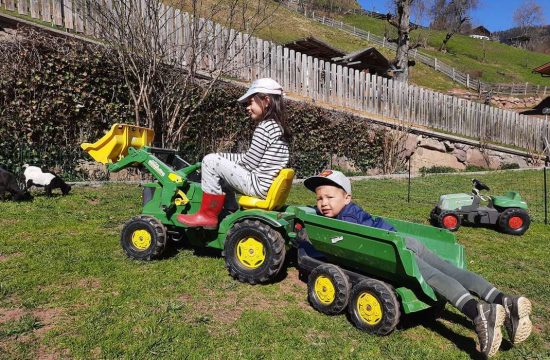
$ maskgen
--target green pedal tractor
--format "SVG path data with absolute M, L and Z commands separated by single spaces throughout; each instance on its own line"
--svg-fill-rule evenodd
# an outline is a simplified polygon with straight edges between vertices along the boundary
M 389 334 L 397 325 L 401 313 L 410 313 L 444 305 L 422 278 L 413 255 L 405 246 L 405 238 L 410 235 L 415 237 L 438 255 L 460 267 L 465 267 L 464 248 L 456 242 L 453 234 L 433 227 L 396 220 L 388 220 L 399 232 L 391 232 L 318 216 L 312 208 L 305 206 L 286 206 L 285 201 L 290 191 L 294 173 L 293 169 L 283 169 L 274 181 L 265 200 L 242 195 L 238 200 L 239 207 L 236 211 L 228 212 L 222 217 L 217 230 L 189 227 L 176 221 L 177 215 L 197 212 L 201 204 L 202 192 L 198 178 L 200 163 L 190 164 L 179 157 L 175 151 L 150 147 L 154 135 L 151 129 L 116 123 L 105 136 L 94 144 L 82 144 L 82 148 L 97 161 L 108 165 L 110 171 L 115 172 L 130 167 L 146 168 L 155 180 L 144 185 L 142 213 L 128 220 L 121 231 L 120 242 L 123 250 L 130 258 L 138 260 L 151 260 L 161 257 L 170 240 L 184 241 L 194 246 L 210 247 L 221 250 L 228 272 L 237 280 L 252 284 L 274 281 L 284 265 L 288 250 L 293 247 L 297 249 L 300 270 L 309 274 L 308 298 L 314 308 L 326 314 L 337 314 L 347 309 L 354 324 L 360 329 L 379 335 Z
M 530 225 L 530 217 L 527 211 L 528 207 L 518 192 L 508 192 L 501 196 L 486 196 L 479 193 L 483 190 L 491 190 L 488 186 L 476 179 L 472 179 L 473 187 L 471 194 L 463 193 L 442 195 L 438 203 L 431 212 L 430 216 L 430 220 L 433 225 L 441 227 L 451 231 L 457 231 L 461 224 L 468 224 L 476 226 L 483 225 L 496 225 L 502 232 L 514 235 L 522 235 L 527 231 Z

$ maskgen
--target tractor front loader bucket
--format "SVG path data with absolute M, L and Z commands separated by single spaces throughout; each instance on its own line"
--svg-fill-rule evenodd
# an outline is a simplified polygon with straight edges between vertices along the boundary
M 137 149 L 146 146 L 150 146 L 154 137 L 154 131 L 149 128 L 141 127 L 125 124 L 114 124 L 109 132 L 93 144 L 89 143 L 85 143 L 81 144 L 82 149 L 87 152 L 98 162 L 105 164 L 115 162 L 128 154 L 128 148 L 132 147 Z

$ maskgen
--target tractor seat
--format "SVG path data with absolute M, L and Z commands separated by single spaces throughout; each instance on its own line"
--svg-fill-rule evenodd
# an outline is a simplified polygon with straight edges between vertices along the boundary
M 266 200 L 249 196 L 241 196 L 238 201 L 240 206 L 246 209 L 276 210 L 284 205 L 289 194 L 294 176 L 294 170 L 289 168 L 285 169 L 282 169 L 274 180 L 268 191 Z
M 512 191 L 510 191 L 501 196 L 493 196 L 494 199 L 509 200 L 514 200 L 521 201 L 521 197 L 518 192 Z

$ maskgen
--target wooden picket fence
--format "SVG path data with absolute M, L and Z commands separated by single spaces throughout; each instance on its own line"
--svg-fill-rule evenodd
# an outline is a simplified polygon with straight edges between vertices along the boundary
M 276 44 L 227 28 L 204 19 L 199 19 L 205 39 L 215 39 L 202 45 L 212 47 L 203 52 L 206 59 L 199 59 L 201 65 L 207 69 L 212 67 L 212 59 L 232 53 L 229 64 L 224 64 L 224 73 L 246 82 L 262 77 L 271 77 L 279 81 L 287 92 L 346 110 L 356 110 L 376 115 L 388 121 L 393 121 L 404 126 L 417 125 L 479 140 L 515 146 L 539 153 L 544 149 L 544 137 L 550 138 L 549 122 L 543 119 L 526 117 L 517 113 L 462 99 L 401 82 L 372 75 L 312 57 Z M 89 21 L 86 12 L 70 0 L 0 0 L 0 8 L 26 15 L 81 33 L 94 34 L 93 21 Z M 193 20 L 189 15 L 169 8 L 167 12 L 177 13 L 171 29 L 182 29 L 178 36 L 173 36 L 173 41 L 181 42 L 182 48 L 187 40 L 185 31 Z M 234 39 L 229 43 L 230 49 L 221 49 L 220 44 L 216 39 L 221 37 Z
M 515 96 L 538 95 L 543 97 L 550 93 L 550 87 L 546 86 L 534 85 L 529 83 L 507 84 L 490 84 L 472 77 L 468 74 L 460 71 L 437 58 L 424 53 L 415 49 L 410 52 L 410 56 L 414 59 L 424 64 L 445 75 L 455 82 L 473 90 L 483 93 L 488 93 Z M 317 16 L 314 11 L 303 15 L 328 26 L 334 27 L 382 47 L 388 48 L 392 50 L 396 50 L 396 44 L 388 41 L 385 37 L 374 34 L 325 16 Z

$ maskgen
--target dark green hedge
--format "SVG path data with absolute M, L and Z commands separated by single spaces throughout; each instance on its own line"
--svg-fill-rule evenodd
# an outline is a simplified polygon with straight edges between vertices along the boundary
M 99 47 L 25 30 L 20 32 L 21 39 L 18 43 L 0 43 L 0 165 L 18 173 L 23 163 L 61 168 L 68 178 L 76 178 L 75 167 L 78 159 L 90 159 L 79 149 L 80 142 L 94 142 L 115 122 L 134 122 L 121 73 L 107 50 Z M 328 166 L 332 154 L 348 157 L 362 171 L 378 166 L 382 157 L 384 132 L 356 117 L 298 102 L 288 101 L 289 126 L 293 134 L 291 146 L 291 166 L 295 168 L 299 177 L 315 173 Z M 245 89 L 228 83 L 220 83 L 212 92 L 190 120 L 179 149 L 188 161 L 197 161 L 211 151 L 243 151 L 248 147 L 254 125 L 247 117 L 242 106 L 235 101 Z

